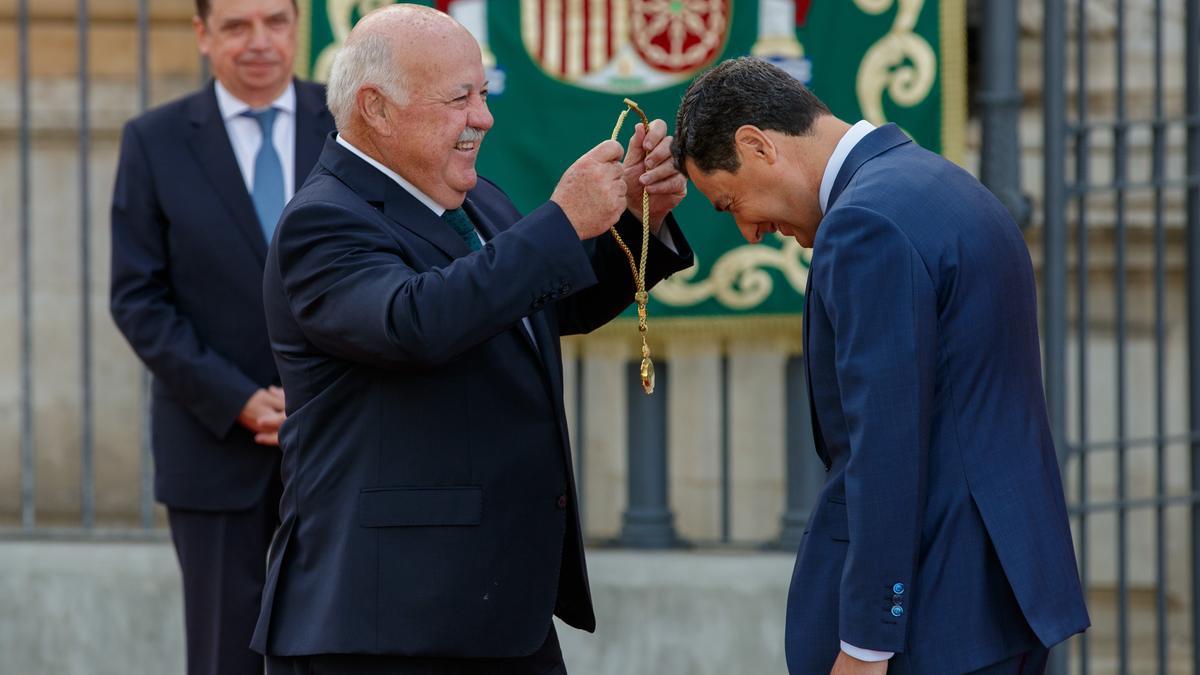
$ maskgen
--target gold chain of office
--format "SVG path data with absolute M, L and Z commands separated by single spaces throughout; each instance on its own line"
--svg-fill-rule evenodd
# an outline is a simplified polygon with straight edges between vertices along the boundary
M 655 382 L 654 368 L 647 340 L 647 308 L 648 294 L 645 286 L 650 227 L 649 193 L 644 187 L 642 193 L 642 243 L 640 255 L 640 261 L 636 261 L 630 248 L 622 239 L 615 226 L 609 230 L 628 259 L 636 289 L 634 298 L 637 303 L 638 327 L 641 339 L 642 360 L 639 371 L 643 388 L 647 395 L 653 393 Z M 636 112 L 641 118 L 645 132 L 649 132 L 650 122 L 643 110 L 632 100 L 625 98 L 624 102 L 627 107 L 621 111 L 611 136 L 615 141 L 630 110 Z

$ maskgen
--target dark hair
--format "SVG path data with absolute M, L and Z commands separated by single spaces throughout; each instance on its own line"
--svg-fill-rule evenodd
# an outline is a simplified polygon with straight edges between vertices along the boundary
M 211 11 L 211 0 L 195 0 L 196 14 L 197 16 L 206 21 Z M 297 0 L 291 0 L 294 9 L 298 12 L 298 7 Z
M 753 125 L 764 130 L 771 130 L 794 136 L 804 135 L 810 132 L 815 119 L 830 112 L 827 106 L 790 74 L 769 62 L 754 57 L 741 57 L 723 62 L 697 77 L 686 90 L 677 115 L 672 151 L 676 167 L 686 175 L 684 161 L 689 158 L 705 174 L 721 169 L 735 174 L 741 165 L 733 141 L 737 129 L 744 125 Z

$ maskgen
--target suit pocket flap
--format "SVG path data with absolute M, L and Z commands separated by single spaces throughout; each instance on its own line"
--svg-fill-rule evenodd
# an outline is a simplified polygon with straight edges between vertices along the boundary
M 831 539 L 838 541 L 849 541 L 847 508 L 845 503 L 836 501 L 832 499 L 828 499 L 825 504 L 823 511 L 825 526 Z
M 360 493 L 357 512 L 359 526 L 366 527 L 470 526 L 479 525 L 482 517 L 482 488 L 474 486 L 461 487 L 407 487 L 363 489 Z

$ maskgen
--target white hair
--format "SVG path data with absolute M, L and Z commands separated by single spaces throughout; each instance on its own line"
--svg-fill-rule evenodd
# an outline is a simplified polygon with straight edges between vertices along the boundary
M 397 103 L 403 104 L 407 99 L 402 74 L 394 58 L 391 38 L 382 32 L 369 31 L 356 36 L 337 51 L 333 60 L 327 85 L 327 104 L 339 130 L 345 130 L 350 122 L 358 92 L 363 86 L 372 85 L 379 88 L 383 93 Z

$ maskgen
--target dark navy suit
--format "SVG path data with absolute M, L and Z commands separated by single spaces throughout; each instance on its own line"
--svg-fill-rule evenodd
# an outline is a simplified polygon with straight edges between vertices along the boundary
M 286 391 L 289 417 L 282 430 L 284 489 L 281 526 L 272 546 L 267 585 L 253 647 L 270 655 L 371 654 L 447 658 L 508 658 L 528 656 L 547 640 L 553 613 L 574 627 L 593 631 L 595 621 L 587 582 L 563 403 L 559 335 L 591 331 L 629 305 L 634 289 L 627 261 L 609 234 L 583 245 L 558 205 L 549 202 L 523 217 L 499 189 L 482 178 L 463 207 L 487 243 L 473 254 L 452 228 L 399 185 L 330 138 L 312 177 L 285 210 L 268 258 L 264 287 L 269 333 Z M 678 255 L 652 237 L 647 274 L 649 285 L 693 262 L 682 235 L 668 218 Z M 618 225 L 637 256 L 640 248 L 640 224 L 627 214 Z M 535 342 L 521 323 L 528 316 Z
M 1062 640 L 1088 626 L 1042 387 L 1034 275 L 1024 239 L 1004 207 L 968 173 L 911 142 L 895 125 L 873 130 L 850 152 L 837 177 L 815 240 L 805 316 L 805 345 L 817 448 L 829 471 L 798 556 L 788 602 L 786 652 L 792 675 L 827 675 L 843 640 L 861 648 L 896 652 L 888 673 L 960 675 Z
M 153 375 L 151 431 L 155 470 L 155 497 L 170 509 L 173 534 L 184 577 L 190 672 L 234 673 L 262 660 L 247 648 L 263 579 L 266 548 L 274 525 L 279 487 L 279 451 L 255 443 L 251 432 L 235 422 L 246 402 L 256 390 L 278 382 L 263 315 L 261 286 L 267 243 L 241 175 L 211 82 L 200 91 L 150 111 L 128 123 L 124 130 L 112 206 L 111 313 L 118 327 Z M 300 183 L 311 170 L 333 120 L 325 109 L 323 86 L 296 81 L 295 175 Z

